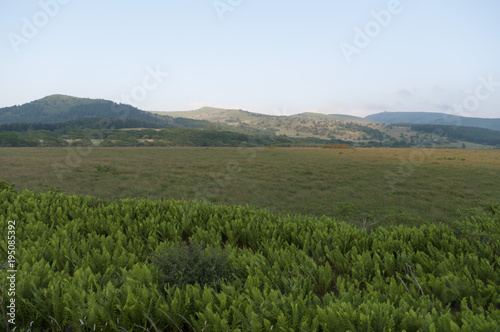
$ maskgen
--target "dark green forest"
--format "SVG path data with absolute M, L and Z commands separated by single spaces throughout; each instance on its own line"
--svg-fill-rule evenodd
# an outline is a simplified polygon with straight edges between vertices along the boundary
M 462 126 L 433 125 L 411 124 L 410 129 L 414 131 L 430 133 L 449 138 L 450 139 L 470 142 L 474 143 L 483 144 L 500 147 L 500 131 L 492 130 L 483 128 Z

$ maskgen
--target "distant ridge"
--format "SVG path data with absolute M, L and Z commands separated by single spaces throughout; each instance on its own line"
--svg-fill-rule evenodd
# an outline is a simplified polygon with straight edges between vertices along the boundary
M 158 114 L 164 114 L 175 117 L 181 117 L 193 119 L 206 120 L 217 122 L 222 122 L 229 118 L 243 120 L 254 117 L 265 117 L 269 115 L 254 113 L 250 112 L 239 109 L 228 109 L 209 107 L 203 107 L 197 110 L 187 111 L 181 111 L 159 112 L 152 112 Z
M 372 120 L 368 121 L 366 120 L 370 120 L 365 118 L 350 115 L 336 114 L 331 114 L 329 115 L 341 117 L 348 120 L 361 121 L 373 122 Z
M 304 118 L 322 120 L 347 121 L 352 121 L 362 123 L 372 123 L 376 121 L 360 117 L 338 114 L 327 114 L 308 112 L 290 115 L 276 115 L 256 113 L 238 109 L 227 109 L 208 107 L 203 107 L 197 110 L 187 111 L 153 112 L 159 114 L 164 114 L 176 117 L 184 117 L 194 119 L 203 119 L 218 122 L 224 122 L 229 119 L 244 121 L 259 118 L 272 118 L 276 117 L 287 118 Z
M 364 117 L 367 119 L 384 123 L 389 124 L 401 123 L 418 124 L 444 125 L 475 127 L 500 131 L 500 118 L 486 119 L 488 118 L 480 118 L 457 116 L 444 113 L 432 112 L 384 112 L 375 114 Z
M 304 112 L 306 113 L 301 113 L 296 115 L 292 115 L 292 117 L 301 117 L 315 119 L 333 120 L 336 121 L 351 121 L 361 123 L 373 123 L 374 121 L 360 117 L 353 116 L 340 114 L 326 114 L 310 112 Z

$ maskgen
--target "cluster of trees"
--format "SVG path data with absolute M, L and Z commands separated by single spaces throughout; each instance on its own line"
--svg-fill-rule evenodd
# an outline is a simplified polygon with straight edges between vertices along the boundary
M 367 138 L 365 139 L 370 139 L 374 140 L 381 141 L 384 139 L 385 135 L 380 130 L 363 125 L 353 122 L 346 122 L 341 124 L 341 128 L 344 128 L 345 130 L 362 132 Z
M 321 146 L 325 144 L 332 143 L 344 144 L 350 142 L 346 142 L 339 140 L 326 140 L 315 138 L 292 138 L 282 135 L 252 135 L 228 131 L 208 130 L 209 129 L 201 130 L 189 128 L 179 128 L 175 129 L 165 129 L 157 131 L 151 130 L 144 130 L 114 131 L 106 134 L 106 138 L 101 144 L 101 146 L 189 146 L 224 147 L 255 146 L 274 146 L 281 147 L 304 146 Z
M 345 136 L 346 134 L 355 133 L 356 135 L 361 134 L 361 138 L 364 140 L 371 140 L 382 141 L 386 135 L 379 130 L 368 126 L 353 122 L 349 122 L 334 120 L 318 120 L 305 118 L 300 121 L 301 124 L 296 125 L 293 129 L 294 130 L 298 133 L 308 134 L 318 136 L 325 136 L 331 138 L 335 138 L 339 136 Z M 287 129 L 292 129 L 291 127 L 287 126 Z
M 95 117 L 89 117 L 54 123 L 13 123 L 0 125 L 0 131 L 10 131 L 23 132 L 39 130 L 53 131 L 59 134 L 65 134 L 69 131 L 77 129 L 112 129 L 135 128 L 164 128 L 165 124 L 150 122 L 142 120 L 129 118 L 124 119 L 116 118 L 109 118 L 107 119 Z
M 199 128 L 207 128 L 212 124 L 208 121 L 202 120 L 196 120 L 184 118 L 174 118 L 170 121 L 166 122 L 154 122 L 131 118 L 112 118 L 86 117 L 55 123 L 43 123 L 39 122 L 35 123 L 21 123 L 17 122 L 0 125 L 0 132 L 4 131 L 27 132 L 25 131 L 40 130 L 53 131 L 59 134 L 65 134 L 69 131 L 76 129 L 113 129 L 136 128 L 176 128 L 180 127 Z
M 271 146 L 285 147 L 298 146 L 321 146 L 328 143 L 341 144 L 351 144 L 341 140 L 326 140 L 315 138 L 292 138 L 282 135 L 267 134 L 252 135 L 229 131 L 206 129 L 185 128 L 147 129 L 132 129 L 128 130 L 110 129 L 100 129 L 101 120 L 82 119 L 73 121 L 89 124 L 86 126 L 59 126 L 59 124 L 49 124 L 25 125 L 21 124 L 5 125 L 3 127 L 21 127 L 22 131 L 18 132 L 12 131 L 0 131 L 0 147 L 41 146 L 66 146 L 70 145 L 91 146 L 94 139 L 94 145 L 99 145 L 104 147 L 119 146 L 204 146 L 210 147 Z M 126 120 L 113 119 L 112 122 L 118 126 L 127 124 Z M 34 130 L 32 128 L 48 128 L 53 130 L 40 129 Z M 140 120 L 130 120 L 131 125 Z
M 411 124 L 410 126 L 411 130 L 416 131 L 430 133 L 451 139 L 495 146 L 500 147 L 500 131 L 474 127 L 458 126 L 436 125 L 431 125 Z
M 39 146 L 40 144 L 39 140 L 34 137 L 29 135 L 16 132 L 11 132 L 5 131 L 0 133 L 0 147 L 20 147 L 35 146 Z

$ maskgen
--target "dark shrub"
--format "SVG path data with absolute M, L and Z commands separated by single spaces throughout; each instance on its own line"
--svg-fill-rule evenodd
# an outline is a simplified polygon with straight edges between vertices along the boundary
M 207 248 L 202 244 L 192 243 L 188 245 L 184 242 L 175 242 L 166 247 L 162 248 L 153 254 L 152 260 L 158 269 L 158 280 L 161 287 L 168 285 L 200 284 L 202 286 L 206 284 L 218 285 L 222 279 L 230 279 L 233 272 L 228 261 L 228 251 L 216 248 Z

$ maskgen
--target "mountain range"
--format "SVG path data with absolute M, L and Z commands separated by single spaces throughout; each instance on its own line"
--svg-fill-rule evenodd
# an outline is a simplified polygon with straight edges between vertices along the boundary
M 365 118 L 339 114 L 322 114 L 309 112 L 292 115 L 267 115 L 240 110 L 205 107 L 197 110 L 181 112 L 147 112 L 132 106 L 101 99 L 79 98 L 61 95 L 52 95 L 22 105 L 0 108 L 0 132 L 27 132 L 31 130 L 59 131 L 58 137 L 64 137 L 63 132 L 68 132 L 69 128 L 115 129 L 174 128 L 191 128 L 231 132 L 249 135 L 260 135 L 295 138 L 299 139 L 312 138 L 327 141 L 346 141 L 358 146 L 422 146 L 431 142 L 431 135 L 438 129 L 446 134 L 446 142 L 451 147 L 459 147 L 465 142 L 477 144 L 472 146 L 476 148 L 482 146 L 494 147 L 500 145 L 500 119 L 488 119 L 463 117 L 441 113 L 415 112 L 386 112 L 370 115 Z
M 348 121 L 363 124 L 385 123 L 390 124 L 419 124 L 465 126 L 483 128 L 494 130 L 500 130 L 500 118 L 491 119 L 460 116 L 434 112 L 383 112 L 366 116 L 365 118 L 340 114 L 323 114 L 310 112 L 285 116 L 259 114 L 241 110 L 206 107 L 191 111 L 169 112 L 147 112 L 125 104 L 118 104 L 108 100 L 98 99 L 80 98 L 62 95 L 52 95 L 22 105 L 0 108 L 0 124 L 15 123 L 53 123 L 88 117 L 111 118 L 127 118 L 153 122 L 171 122 L 177 117 L 199 120 L 204 120 L 217 123 L 241 123 L 252 124 L 261 123 L 262 119 L 275 120 L 276 118 L 303 119 L 334 121 Z

